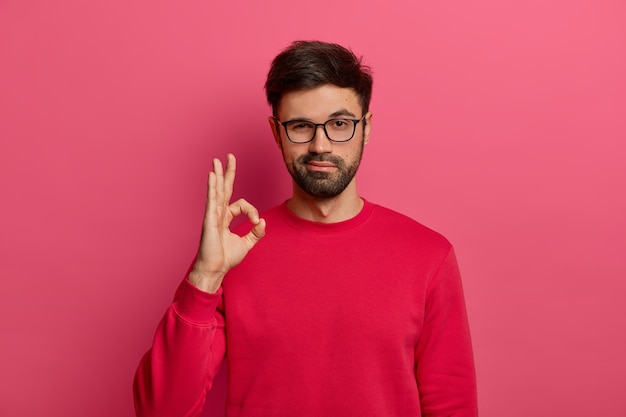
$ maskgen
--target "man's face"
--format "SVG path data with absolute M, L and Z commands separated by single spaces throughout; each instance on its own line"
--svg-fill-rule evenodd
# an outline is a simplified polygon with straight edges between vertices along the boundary
M 275 140 L 281 149 L 286 166 L 296 184 L 309 195 L 321 199 L 332 198 L 342 193 L 353 181 L 361 160 L 364 145 L 369 141 L 370 133 L 371 113 L 368 113 L 363 120 L 358 123 L 353 138 L 346 142 L 331 142 L 320 125 L 317 129 L 313 140 L 307 143 L 299 144 L 290 142 L 286 135 L 285 128 L 274 119 L 270 118 Z M 305 120 L 317 123 L 324 123 L 328 120 L 337 118 L 360 119 L 363 115 L 357 94 L 351 88 L 342 88 L 328 84 L 313 89 L 288 93 L 283 96 L 276 117 L 282 122 L 293 120 Z

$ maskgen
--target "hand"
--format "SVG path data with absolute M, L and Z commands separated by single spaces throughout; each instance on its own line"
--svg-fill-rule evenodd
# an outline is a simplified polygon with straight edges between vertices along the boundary
M 265 234 L 265 221 L 259 218 L 258 210 L 242 198 L 229 205 L 233 189 L 236 167 L 236 159 L 231 153 L 227 157 L 226 173 L 224 173 L 221 161 L 217 159 L 213 159 L 213 171 L 209 173 L 207 202 L 200 245 L 196 261 L 192 270 L 189 275 L 189 281 L 201 290 L 214 293 L 218 290 L 225 275 L 229 270 L 241 262 L 248 252 Z M 253 226 L 252 230 L 244 236 L 240 236 L 231 232 L 229 227 L 233 219 L 242 214 L 247 216 Z

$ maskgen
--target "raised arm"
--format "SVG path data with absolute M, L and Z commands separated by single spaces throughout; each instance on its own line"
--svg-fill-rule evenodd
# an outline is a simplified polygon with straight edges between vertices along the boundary
M 265 235 L 265 224 L 254 207 L 243 199 L 229 205 L 235 179 L 236 161 L 233 155 L 228 155 L 225 174 L 220 160 L 213 160 L 213 171 L 209 174 L 207 200 L 201 241 L 195 263 L 177 290 L 174 301 L 165 314 L 156 331 L 152 347 L 143 357 L 135 376 L 134 391 L 136 415 L 143 417 L 160 417 L 197 416 L 201 413 L 207 391 L 211 388 L 213 379 L 223 360 L 226 348 L 223 312 L 221 308 L 221 283 L 226 273 L 241 261 L 252 247 Z M 254 224 L 252 229 L 245 237 L 230 232 L 229 227 L 234 217 L 244 214 Z

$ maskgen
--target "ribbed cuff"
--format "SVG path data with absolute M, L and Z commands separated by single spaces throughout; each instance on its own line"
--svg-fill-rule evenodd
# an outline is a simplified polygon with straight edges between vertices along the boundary
M 215 313 L 217 306 L 222 294 L 221 286 L 216 293 L 211 293 L 205 292 L 197 288 L 187 279 L 185 279 L 181 296 L 176 302 L 174 307 L 177 313 L 185 320 L 193 323 L 202 324 L 211 324 L 215 322 Z

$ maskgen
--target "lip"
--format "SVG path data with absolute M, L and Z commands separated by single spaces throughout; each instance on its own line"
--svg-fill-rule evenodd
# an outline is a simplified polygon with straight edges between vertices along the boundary
M 328 171 L 336 169 L 337 167 L 336 165 L 330 162 L 324 161 L 309 161 L 306 165 L 310 170 L 319 171 Z

